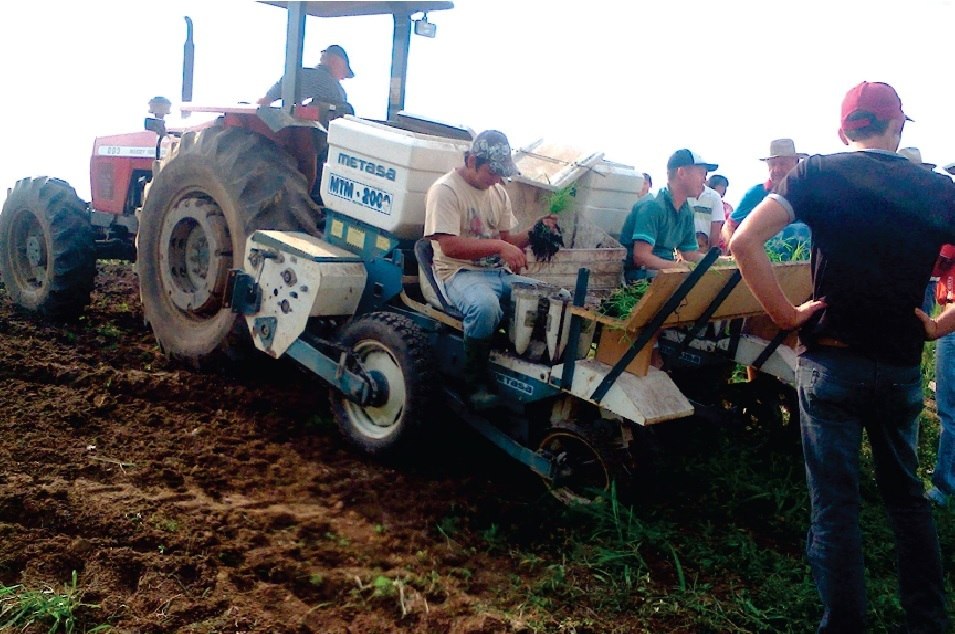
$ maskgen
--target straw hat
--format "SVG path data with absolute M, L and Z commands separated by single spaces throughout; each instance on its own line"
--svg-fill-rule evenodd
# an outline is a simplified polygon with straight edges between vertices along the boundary
M 910 147 L 899 148 L 898 153 L 914 163 L 922 166 L 928 169 L 933 170 L 936 166 L 936 164 L 928 163 L 923 162 L 920 151 L 917 147 Z
M 766 161 L 773 158 L 794 156 L 803 159 L 809 156 L 803 153 L 796 153 L 795 146 L 793 139 L 777 139 L 770 142 L 770 146 L 769 155 L 759 160 Z

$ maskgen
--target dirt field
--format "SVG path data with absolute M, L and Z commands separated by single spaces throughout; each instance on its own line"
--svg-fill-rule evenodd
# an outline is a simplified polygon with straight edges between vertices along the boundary
M 532 574 L 510 547 L 491 548 L 493 532 L 503 525 L 524 552 L 539 551 L 544 561 L 561 561 L 548 532 L 554 505 L 537 479 L 474 437 L 450 438 L 451 446 L 416 464 L 394 468 L 366 459 L 346 445 L 328 418 L 324 386 L 296 369 L 263 358 L 239 376 L 197 373 L 168 364 L 143 323 L 135 275 L 130 264 L 102 264 L 92 305 L 77 325 L 40 325 L 14 310 L 8 298 L 0 293 L 0 435 L 0 584 L 62 589 L 76 570 L 83 601 L 79 632 L 107 623 L 113 632 L 159 633 L 180 632 L 320 632 L 324 633 L 610 631 L 590 612 L 594 629 L 563 630 L 559 625 L 564 616 L 591 611 L 585 603 L 539 610 L 527 602 Z M 612 627 L 637 632 L 617 617 Z

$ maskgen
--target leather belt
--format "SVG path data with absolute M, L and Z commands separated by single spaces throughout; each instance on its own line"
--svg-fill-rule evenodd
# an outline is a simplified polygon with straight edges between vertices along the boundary
M 832 338 L 828 337 L 822 337 L 815 340 L 815 343 L 818 345 L 827 347 L 848 348 L 848 344 L 837 339 Z

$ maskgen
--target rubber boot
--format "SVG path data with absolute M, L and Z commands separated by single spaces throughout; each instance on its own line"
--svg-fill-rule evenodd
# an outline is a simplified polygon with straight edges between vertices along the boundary
M 468 403 L 474 410 L 483 410 L 495 407 L 499 404 L 499 396 L 489 391 L 489 369 L 490 341 L 465 338 L 464 348 L 465 352 L 464 379 Z

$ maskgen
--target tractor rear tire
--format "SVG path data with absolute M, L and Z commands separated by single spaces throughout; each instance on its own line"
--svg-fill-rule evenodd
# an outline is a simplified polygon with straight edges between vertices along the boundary
M 199 368 L 243 358 L 253 349 L 244 318 L 224 306 L 228 270 L 243 267 L 247 238 L 257 229 L 300 231 L 316 236 L 320 209 L 309 197 L 307 178 L 298 171 L 295 159 L 272 141 L 241 128 L 216 126 L 201 131 L 194 139 L 184 137 L 178 152 L 170 157 L 152 181 L 143 207 L 138 244 L 138 273 L 144 313 L 163 352 L 171 358 Z
M 38 177 L 19 180 L 7 196 L 0 217 L 0 271 L 6 291 L 17 306 L 51 320 L 64 321 L 76 319 L 88 305 L 96 274 L 95 235 L 91 225 L 87 206 L 67 182 L 54 178 Z
M 431 348 L 425 335 L 410 318 L 394 313 L 379 312 L 366 315 L 349 323 L 343 329 L 339 340 L 365 372 L 373 372 L 384 378 L 385 388 L 384 401 L 374 405 L 362 406 L 345 398 L 339 390 L 332 389 L 330 395 L 332 413 L 342 433 L 349 442 L 368 454 L 379 457 L 396 457 L 411 449 L 423 432 L 430 399 L 435 397 L 435 373 Z

